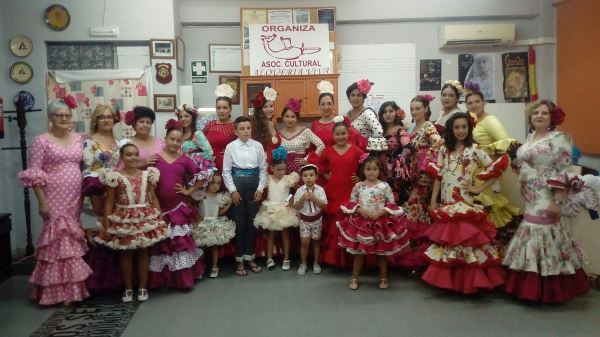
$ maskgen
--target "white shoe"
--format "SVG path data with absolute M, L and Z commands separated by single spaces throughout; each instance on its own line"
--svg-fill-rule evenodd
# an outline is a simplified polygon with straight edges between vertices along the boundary
M 287 271 L 290 270 L 291 266 L 291 261 L 289 260 L 284 260 L 282 263 L 282 269 L 283 271 Z
M 147 289 L 139 289 L 138 292 L 138 298 L 137 298 L 139 302 L 142 302 L 148 300 L 148 293 Z
M 304 264 L 300 264 L 300 265 L 297 271 L 297 275 L 302 276 L 306 274 L 307 266 Z
M 322 271 L 322 269 L 320 265 L 316 263 L 314 264 L 313 265 L 313 274 L 320 274 Z
M 268 270 L 272 270 L 276 265 L 275 261 L 272 259 L 268 259 L 266 263 L 267 269 Z
M 122 297 L 122 301 L 123 303 L 127 303 L 132 302 L 133 298 L 133 291 L 130 289 L 126 290 L 125 290 Z

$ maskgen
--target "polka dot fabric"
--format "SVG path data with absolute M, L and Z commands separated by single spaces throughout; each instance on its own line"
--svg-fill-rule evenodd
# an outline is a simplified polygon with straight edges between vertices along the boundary
M 36 254 L 37 264 L 29 280 L 35 287 L 31 294 L 31 298 L 38 301 L 42 305 L 51 305 L 67 301 L 80 301 L 89 296 L 84 281 L 91 275 L 92 271 L 82 258 L 87 250 L 82 227 L 79 219 L 80 213 L 82 175 L 80 169 L 82 158 L 83 137 L 78 134 L 72 134 L 73 143 L 67 147 L 63 147 L 52 142 L 47 135 L 41 135 L 36 137 L 29 150 L 28 169 L 18 174 L 23 186 L 30 187 L 41 186 L 45 196 L 50 212 L 49 218 L 44 220 L 42 232 L 38 239 Z

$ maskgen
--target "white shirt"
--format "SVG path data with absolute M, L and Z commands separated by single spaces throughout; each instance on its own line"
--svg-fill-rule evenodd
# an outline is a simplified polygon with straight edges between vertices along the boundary
M 297 211 L 306 216 L 313 216 L 319 214 L 322 210 L 313 202 L 309 200 L 304 201 L 302 208 Z M 327 198 L 324 190 L 320 185 L 315 185 L 312 187 L 312 191 L 317 198 L 327 204 Z M 302 186 L 298 188 L 294 196 L 294 203 L 298 201 L 307 190 L 308 187 L 306 185 L 302 185 Z
M 242 142 L 239 138 L 227 145 L 225 149 L 223 164 L 223 180 L 227 189 L 231 193 L 237 191 L 232 176 L 232 167 L 243 169 L 259 169 L 259 184 L 257 190 L 258 191 L 262 192 L 266 184 L 267 170 L 266 156 L 262 145 L 258 142 L 252 139 Z
M 459 109 L 461 108 L 456 107 L 458 108 L 453 109 L 451 112 L 444 116 L 442 116 L 443 112 L 443 110 L 440 111 L 440 114 L 438 118 L 434 124 L 437 124 L 445 127 L 445 125 L 449 118 L 454 114 L 463 111 Z

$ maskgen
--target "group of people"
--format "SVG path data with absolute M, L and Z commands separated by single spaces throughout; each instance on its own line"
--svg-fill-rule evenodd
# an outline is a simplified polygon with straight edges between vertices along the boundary
M 156 114 L 150 108 L 138 106 L 124 116 L 136 133 L 131 139 L 115 140 L 112 130 L 119 117 L 109 105 L 98 105 L 92 114 L 89 137 L 71 131 L 74 100 L 71 96 L 48 103 L 50 131 L 35 138 L 29 150 L 28 168 L 18 174 L 24 186 L 34 188 L 44 225 L 37 244 L 37 264 L 29 281 L 35 285 L 31 296 L 43 305 L 80 301 L 89 296 L 88 290 L 124 288 L 123 302 L 133 301 L 135 280 L 138 301 L 148 300 L 148 288 L 168 287 L 188 290 L 204 273 L 204 249 L 210 250 L 210 278 L 219 277 L 219 258 L 227 254 L 235 257 L 235 274 L 241 277 L 264 271 L 254 257 L 265 256 L 267 270 L 276 268 L 275 256 L 282 254 L 281 269 L 291 270 L 291 250 L 299 248 L 300 259 L 296 274 L 306 275 L 311 254 L 313 274 L 321 273 L 321 263 L 339 268 L 352 267 L 349 289 L 358 290 L 360 272 L 367 267 L 379 267 L 378 289 L 389 288 L 388 265 L 418 274 L 431 286 L 469 294 L 500 287 L 521 299 L 556 303 L 587 293 L 589 286 L 583 267 L 585 257 L 561 224 L 562 208 L 573 207 L 573 196 L 582 190 L 581 180 L 567 172 L 571 162 L 571 137 L 555 129 L 565 118 L 561 109 L 547 99 L 531 104 L 526 111 L 531 133 L 520 148 L 497 119 L 485 111 L 484 95 L 477 91 L 466 93 L 467 114 L 457 107 L 463 89 L 458 81 L 447 81 L 441 92 L 442 110 L 435 123 L 430 121 L 432 96 L 418 95 L 410 101 L 411 127 L 404 126 L 405 112 L 394 102 L 383 102 L 378 113 L 364 104 L 373 83 L 361 79 L 345 90 L 352 107 L 345 117 L 336 115 L 332 83 L 323 80 L 318 86 L 321 117 L 308 128 L 299 124 L 301 101 L 290 98 L 279 116 L 274 110 L 277 90 L 267 87 L 252 100 L 253 115 L 231 119 L 231 88 L 224 84 L 215 89 L 217 118 L 198 130 L 198 112 L 192 105 L 181 105 L 167 125 L 164 139 L 150 135 Z M 498 180 L 511 165 L 518 171 L 523 204 L 522 213 L 503 196 Z M 99 231 L 84 231 L 79 220 L 83 197 L 88 197 L 98 219 Z M 509 223 L 520 223 L 514 235 L 498 236 Z M 587 208 L 599 207 L 591 193 L 585 199 Z

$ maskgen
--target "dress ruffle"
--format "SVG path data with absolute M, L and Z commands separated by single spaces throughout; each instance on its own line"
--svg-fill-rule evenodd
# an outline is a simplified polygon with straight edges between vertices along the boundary
M 275 231 L 280 231 L 286 228 L 294 227 L 298 227 L 298 221 L 295 209 L 288 206 L 287 203 L 266 201 L 262 203 L 261 207 L 254 220 L 254 226 L 263 228 L 263 229 Z
M 568 232 L 564 229 L 562 225 L 539 225 L 523 221 L 520 225 L 508 246 L 505 253 L 503 264 L 512 270 L 524 272 L 531 272 L 536 273 L 543 277 L 567 274 L 568 275 L 575 274 L 576 270 L 581 269 L 587 262 L 585 255 L 577 245 L 571 238 Z
M 21 180 L 21 184 L 25 187 L 42 186 L 46 185 L 48 178 L 47 174 L 43 170 L 36 168 L 29 168 L 23 171 L 22 171 L 17 174 L 20 180 Z
M 431 285 L 439 288 L 451 290 L 468 294 L 472 294 L 482 290 L 491 290 L 496 287 L 502 285 L 504 281 L 506 273 L 502 267 L 498 265 L 483 268 L 476 266 L 467 266 L 459 268 L 450 268 L 446 266 L 434 264 L 431 263 L 421 278 Z
M 372 138 L 368 138 L 368 144 L 366 150 L 369 151 L 385 151 L 388 149 L 387 145 L 387 141 L 384 137 L 380 137 L 374 138 L 376 137 L 370 137 Z
M 212 218 L 206 218 L 200 223 L 194 226 L 193 231 L 193 236 L 197 246 L 202 247 L 220 246 L 225 244 L 235 237 L 235 231 L 236 227 L 234 222 L 223 215 L 222 217 Z
M 40 286 L 34 287 L 30 295 L 30 299 L 39 301 L 39 304 L 44 305 L 53 305 L 67 301 L 71 302 L 80 301 L 90 296 L 84 282 L 77 282 L 65 284 L 55 285 L 44 287 Z
M 206 185 L 211 180 L 214 173 L 217 169 L 215 166 L 214 161 L 205 158 L 202 152 L 196 152 L 192 154 L 191 153 L 190 157 L 193 161 L 199 168 L 199 172 L 193 176 L 188 183 L 189 186 L 193 186 L 197 181 L 204 181 Z
M 105 186 L 102 184 L 97 176 L 90 176 L 84 178 L 82 184 L 82 195 L 87 196 L 101 196 L 105 194 Z
M 380 217 L 376 220 L 366 219 L 358 215 L 350 215 L 335 224 L 341 233 L 338 239 L 338 244 L 352 254 L 362 254 L 393 255 L 398 253 L 408 245 L 408 240 L 406 237 L 406 230 L 405 226 L 400 218 L 396 218 L 384 216 Z
M 545 277 L 533 272 L 522 272 L 510 270 L 505 286 L 505 291 L 510 294 L 522 299 L 533 301 L 540 301 L 546 303 L 562 303 L 578 296 L 584 295 L 589 291 L 590 287 L 588 279 L 583 269 L 579 268 L 572 274 L 563 274 Z
M 120 265 L 120 257 L 118 252 L 102 245 L 95 245 L 90 247 L 88 252 L 84 258 L 87 264 L 89 265 L 93 272 L 85 283 L 87 287 L 91 292 L 96 292 L 117 290 L 123 288 Z

